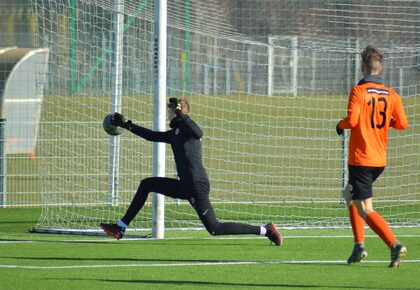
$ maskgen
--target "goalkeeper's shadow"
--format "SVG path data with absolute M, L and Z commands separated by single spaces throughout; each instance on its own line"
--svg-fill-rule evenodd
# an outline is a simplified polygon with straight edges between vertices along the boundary
M 145 284 L 144 287 L 148 284 L 164 286 L 170 287 L 179 286 L 198 286 L 233 287 L 277 287 L 305 289 L 310 288 L 333 289 L 377 289 L 376 287 L 362 286 L 350 286 L 328 285 L 293 284 L 281 283 L 256 283 L 226 282 L 204 281 L 176 280 L 161 280 L 139 279 L 92 279 L 70 278 L 44 278 L 47 280 L 58 280 L 81 281 L 94 281 L 99 282 L 118 283 L 122 283 Z M 393 290 L 396 288 L 386 288 L 385 286 L 384 290 Z M 403 290 L 408 290 L 408 288 L 399 288 Z

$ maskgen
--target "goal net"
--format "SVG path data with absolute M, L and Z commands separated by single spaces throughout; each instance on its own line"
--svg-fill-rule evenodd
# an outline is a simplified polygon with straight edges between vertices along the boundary
M 347 141 L 335 135 L 335 124 L 345 115 L 349 90 L 361 79 L 359 54 L 368 43 L 378 47 L 385 55 L 384 81 L 401 94 L 410 125 L 404 132 L 392 130 L 389 137 L 388 167 L 374 186 L 375 208 L 394 226 L 420 226 L 420 9 L 417 1 L 270 1 L 168 0 L 167 97 L 185 97 L 191 104 L 191 115 L 204 131 L 202 142 L 204 163 L 211 182 L 210 196 L 219 220 L 263 224 L 273 221 L 283 228 L 322 227 L 341 227 L 349 225 L 346 208 L 342 198 L 342 191 L 347 179 Z M 112 43 L 113 18 L 118 13 L 114 0 L 60 0 L 54 1 L 32 0 L 38 26 L 37 36 L 39 47 L 48 47 L 51 53 L 38 142 L 38 155 L 43 180 L 41 190 L 43 210 L 37 228 L 48 230 L 96 230 L 100 222 L 115 221 L 123 216 L 141 180 L 153 174 L 153 144 L 125 131 L 120 137 L 118 193 L 112 198 L 109 192 L 109 138 L 102 129 L 102 119 L 111 109 L 111 97 L 113 84 Z M 120 12 L 124 19 L 122 31 L 122 89 L 121 112 L 134 123 L 153 129 L 153 56 L 154 2 L 146 0 L 126 0 Z M 165 198 L 165 229 L 203 228 L 198 218 L 187 201 Z M 129 227 L 135 229 L 151 229 L 151 197 Z M 166 160 L 166 176 L 177 178 L 172 153 L 167 145 Z

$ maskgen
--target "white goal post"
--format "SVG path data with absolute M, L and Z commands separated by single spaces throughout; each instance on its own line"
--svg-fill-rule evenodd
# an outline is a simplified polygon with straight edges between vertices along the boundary
M 154 34 L 153 57 L 154 89 L 154 127 L 155 131 L 166 131 L 166 92 L 167 88 L 166 81 L 167 69 L 166 71 L 167 59 L 167 0 L 155 0 L 154 15 Z M 152 236 L 155 238 L 164 238 L 164 203 L 165 199 L 163 195 L 153 193 L 152 218 Z M 165 144 L 161 143 L 154 143 L 153 166 L 153 175 L 156 176 L 165 177 Z
M 375 207 L 394 227 L 420 227 L 420 117 L 420 22 L 416 1 L 355 1 L 351 4 L 340 1 L 280 1 L 160 0 L 64 0 L 52 1 L 32 0 L 37 26 L 36 37 L 39 47 L 49 47 L 50 54 L 46 92 L 44 97 L 37 148 L 39 185 L 25 190 L 37 190 L 42 198 L 42 214 L 35 230 L 39 232 L 56 232 L 97 234 L 99 222 L 115 221 L 123 216 L 141 180 L 151 176 L 177 177 L 170 146 L 150 143 L 127 132 L 117 137 L 107 137 L 101 126 L 102 118 L 111 111 L 119 111 L 136 123 L 154 130 L 167 131 L 165 103 L 169 97 L 185 97 L 191 103 L 191 116 L 203 130 L 203 161 L 211 182 L 210 197 L 219 220 L 264 224 L 271 221 L 283 228 L 326 228 L 349 227 L 348 216 L 341 194 L 347 178 L 347 140 L 336 136 L 335 125 L 345 115 L 349 90 L 360 78 L 360 50 L 368 44 L 376 45 L 385 55 L 384 81 L 401 94 L 410 125 L 404 132 L 392 130 L 389 137 L 388 159 L 389 165 L 374 187 Z M 201 223 L 188 202 L 151 194 L 146 204 L 130 226 L 130 230 L 152 232 L 153 237 L 163 238 L 166 230 L 203 229 Z

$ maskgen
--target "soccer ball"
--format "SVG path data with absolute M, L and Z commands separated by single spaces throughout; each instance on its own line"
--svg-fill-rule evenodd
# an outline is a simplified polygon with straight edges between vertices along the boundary
M 116 126 L 112 125 L 111 122 L 112 113 L 108 113 L 104 118 L 103 123 L 103 127 L 106 133 L 110 135 L 115 136 L 119 135 L 123 133 L 123 128 Z

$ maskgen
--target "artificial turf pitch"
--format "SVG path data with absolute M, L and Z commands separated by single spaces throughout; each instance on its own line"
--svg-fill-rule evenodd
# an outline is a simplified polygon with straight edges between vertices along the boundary
M 322 230 L 284 230 L 285 245 L 281 247 L 270 245 L 267 239 L 253 236 L 238 236 L 212 237 L 204 231 L 166 231 L 164 240 L 146 239 L 124 239 L 117 241 L 107 237 L 90 237 L 74 235 L 29 234 L 28 229 L 34 227 L 40 214 L 40 208 L 2 208 L 0 212 L 0 289 L 264 289 L 420 289 L 420 232 L 418 228 L 394 230 L 400 241 L 407 246 L 408 252 L 399 269 L 387 268 L 390 257 L 389 251 L 380 239 L 375 236 L 370 230 L 366 230 L 366 245 L 369 255 L 362 263 L 348 266 L 346 260 L 352 249 L 353 240 L 350 229 Z

